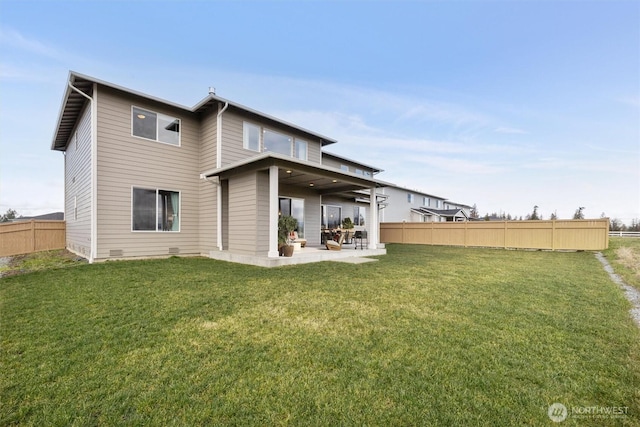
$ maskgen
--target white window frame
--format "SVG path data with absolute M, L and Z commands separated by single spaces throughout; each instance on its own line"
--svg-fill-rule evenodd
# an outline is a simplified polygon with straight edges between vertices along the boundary
M 356 206 L 358 205 L 354 206 L 354 217 L 353 222 L 355 226 L 364 226 L 367 222 L 366 211 L 366 207 L 362 206 Z M 364 218 L 362 219 L 364 220 L 360 221 L 360 217 Z
M 181 119 L 177 117 L 171 116 L 146 108 L 135 105 L 131 105 L 131 112 L 130 116 L 131 120 L 131 125 L 130 129 L 132 137 L 142 139 L 148 141 L 152 141 L 171 146 L 176 147 L 181 147 L 182 128 L 182 124 Z M 142 110 L 142 111 L 154 114 L 156 115 L 156 138 L 154 139 L 134 134 L 134 109 Z M 164 119 L 170 120 L 172 122 L 177 120 L 179 128 L 178 132 L 178 139 L 177 144 L 159 139 L 160 137 L 160 131 L 159 126 L 160 122 L 159 118 L 161 117 Z
M 131 231 L 135 233 L 178 233 L 181 231 L 182 217 L 182 192 L 178 190 L 174 190 L 163 188 L 156 188 L 145 186 L 134 186 L 131 187 L 131 196 L 130 200 L 131 212 L 130 218 L 131 222 Z M 156 192 L 155 207 L 156 211 L 155 216 L 155 230 L 134 230 L 134 219 L 133 217 L 134 213 L 133 194 L 135 189 L 154 191 Z M 158 199 L 160 191 L 170 192 L 178 194 L 178 230 L 158 230 Z
M 243 120 L 243 148 L 251 151 L 263 153 L 264 152 L 270 152 L 290 156 L 288 157 L 299 159 L 304 161 L 308 161 L 310 143 L 306 140 L 292 136 L 291 134 L 260 125 L 249 121 Z M 286 154 L 275 151 L 267 151 L 265 148 L 265 134 L 267 132 L 285 137 L 288 139 L 289 145 L 289 152 Z M 257 149 L 250 146 L 248 137 L 250 127 L 258 133 Z M 298 145 L 305 145 L 304 156 L 300 157 L 298 155 Z
M 412 193 L 407 193 L 407 202 L 410 203 L 414 203 L 414 194 Z
M 324 209 L 324 212 L 327 213 L 327 208 L 331 207 L 332 208 L 336 208 L 340 211 L 339 212 L 338 228 L 341 228 L 343 219 L 343 207 L 340 205 L 322 204 L 321 207 L 321 222 L 327 227 L 329 226 L 328 221 L 324 222 L 324 215 L 322 215 L 322 209 Z
M 294 138 L 293 149 L 293 157 L 298 159 L 301 160 L 307 161 L 308 159 L 308 153 L 309 145 L 307 141 L 302 139 Z M 298 148 L 299 144 L 304 146 L 304 157 L 300 157 L 298 154 Z
M 265 133 L 269 132 L 273 134 L 285 137 L 288 139 L 289 146 L 289 150 L 288 157 L 294 157 L 294 138 L 287 134 L 269 128 L 263 127 L 262 130 L 262 152 L 271 152 L 276 154 L 287 155 L 287 154 L 282 153 L 275 151 L 270 151 L 272 150 L 267 151 L 265 147 Z
M 262 148 L 262 130 L 261 126 L 255 124 L 247 121 L 243 121 L 243 148 L 249 150 L 258 152 L 262 152 L 261 146 Z M 252 148 L 249 143 L 248 132 L 250 127 L 256 129 L 258 134 L 257 149 Z
M 292 206 L 294 200 L 298 202 L 302 202 L 302 225 L 298 218 L 296 218 L 298 221 L 298 227 L 297 231 L 300 238 L 305 238 L 306 218 L 306 212 L 305 199 L 301 198 L 292 197 L 284 195 L 279 197 L 279 209 L 280 207 L 280 199 L 286 199 L 290 200 L 290 209 Z M 282 211 L 278 213 L 283 214 Z
M 423 200 L 423 204 L 425 207 L 429 207 L 430 205 L 430 198 L 428 197 L 424 197 Z

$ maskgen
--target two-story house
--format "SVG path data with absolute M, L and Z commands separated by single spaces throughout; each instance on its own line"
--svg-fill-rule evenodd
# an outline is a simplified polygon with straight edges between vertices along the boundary
M 278 258 L 277 226 L 279 215 L 292 215 L 298 219 L 298 234 L 307 239 L 308 246 L 320 246 L 321 228 L 338 226 L 340 219 L 353 216 L 357 225 L 368 230 L 368 247 L 377 254 L 385 253 L 378 243 L 378 212 L 382 202 L 376 196 L 377 189 L 389 185 L 375 178 L 378 169 L 323 152 L 323 148 L 338 141 L 211 94 L 193 107 L 186 107 L 74 72 L 70 72 L 51 148 L 65 154 L 65 204 L 68 249 L 93 261 L 120 258 L 165 256 L 176 254 L 202 255 L 234 260 L 233 256 Z
M 445 198 L 422 192 L 418 190 L 405 188 L 393 185 L 390 185 L 380 190 L 381 196 L 385 198 L 386 208 L 380 212 L 380 222 L 436 222 L 467 221 L 470 215 L 471 207 L 467 205 L 457 203 L 450 201 Z

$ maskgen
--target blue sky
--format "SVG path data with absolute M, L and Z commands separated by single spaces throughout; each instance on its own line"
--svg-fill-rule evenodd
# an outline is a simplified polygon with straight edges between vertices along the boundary
M 523 217 L 537 207 L 545 219 L 555 211 L 560 218 L 568 218 L 582 205 L 588 218 L 604 214 L 628 223 L 640 215 L 640 2 L 634 1 L 242 1 L 140 1 L 47 2 L 0 0 L 0 213 L 12 207 L 25 216 L 63 209 L 63 155 L 49 150 L 69 69 L 191 107 L 206 96 L 209 86 L 215 86 L 218 95 L 339 140 L 327 150 L 386 170 L 378 178 L 477 207 L 481 214 L 500 211 Z

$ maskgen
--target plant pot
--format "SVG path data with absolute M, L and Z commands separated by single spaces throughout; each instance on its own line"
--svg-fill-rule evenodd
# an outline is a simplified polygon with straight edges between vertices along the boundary
M 294 252 L 294 246 L 292 245 L 286 245 L 282 247 L 282 252 L 285 257 L 292 257 Z

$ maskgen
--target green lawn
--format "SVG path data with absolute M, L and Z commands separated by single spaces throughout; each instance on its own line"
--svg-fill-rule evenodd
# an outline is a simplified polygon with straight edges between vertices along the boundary
M 563 253 L 400 245 L 391 245 L 379 262 L 356 265 L 330 262 L 268 269 L 194 258 L 104 263 L 36 272 L 0 279 L 0 425 L 341 425 L 505 425 L 552 425 L 546 410 L 556 401 L 570 408 L 599 407 L 626 407 L 626 415 L 616 419 L 578 418 L 572 413 L 562 425 L 640 425 L 640 332 L 629 317 L 629 304 L 591 252 Z

